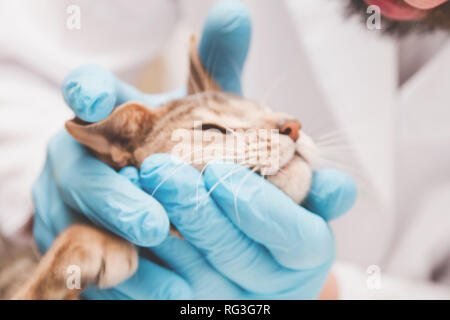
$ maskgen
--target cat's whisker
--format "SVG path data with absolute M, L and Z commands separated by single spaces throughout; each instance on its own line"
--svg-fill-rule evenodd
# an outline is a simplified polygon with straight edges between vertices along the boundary
M 198 211 L 200 203 L 199 194 L 199 186 L 201 182 L 201 179 L 203 174 L 210 162 L 206 162 L 206 164 L 205 164 L 200 172 L 199 176 L 197 180 L 196 187 L 196 210 Z
M 205 62 L 199 57 L 194 37 L 192 37 L 190 51 L 189 78 L 188 82 L 189 96 L 170 102 L 157 109 L 147 108 L 139 103 L 129 103 L 106 119 L 104 126 L 85 124 L 73 119 L 67 123 L 69 133 L 78 141 L 88 147 L 102 161 L 118 169 L 159 153 L 172 153 L 166 160 L 147 174 L 154 182 L 149 191 L 152 197 L 168 193 L 178 194 L 169 201 L 177 204 L 180 211 L 195 210 L 202 219 L 209 213 L 204 209 L 206 201 L 211 201 L 210 196 L 226 184 L 231 184 L 229 200 L 233 202 L 230 215 L 237 223 L 241 224 L 239 205 L 244 208 L 241 199 L 249 192 L 248 187 L 256 188 L 263 205 L 267 204 L 275 187 L 267 185 L 266 177 L 292 198 L 297 198 L 297 194 L 289 192 L 301 184 L 305 187 L 310 183 L 310 167 L 306 151 L 314 158 L 315 149 L 305 141 L 304 148 L 305 161 L 300 165 L 273 168 L 276 160 L 280 160 L 278 164 L 283 163 L 294 149 L 294 143 L 287 138 L 283 141 L 263 135 L 249 136 L 244 132 L 272 127 L 281 115 L 246 99 L 222 92 L 207 92 L 220 89 L 214 80 L 221 71 L 218 58 L 228 59 L 231 76 L 240 76 L 240 67 L 229 56 L 217 55 L 219 48 L 213 45 Z M 56 271 L 63 268 L 80 247 L 94 257 L 107 257 L 109 252 L 115 251 L 110 261 L 104 261 L 109 271 L 113 265 L 114 272 L 105 273 L 94 266 L 94 276 L 87 285 L 106 284 L 110 286 L 126 279 L 134 273 L 138 264 L 138 252 L 127 240 L 114 238 L 100 230 L 91 230 L 93 237 L 103 234 L 98 243 L 81 243 L 85 236 L 73 241 L 81 233 L 75 229 L 63 244 L 66 256 L 63 260 L 57 255 L 59 246 L 51 250 L 45 261 L 59 260 L 64 263 L 55 268 L 44 265 L 43 273 L 39 276 L 36 288 L 47 287 L 49 283 L 61 290 L 67 291 L 63 283 L 53 276 Z M 210 173 L 209 169 L 218 165 L 213 163 L 221 160 L 239 165 L 222 167 L 222 173 L 206 187 L 204 177 Z M 226 128 L 229 135 L 213 134 L 207 143 L 205 138 L 212 131 L 199 133 L 197 122 L 211 125 L 202 127 L 202 132 L 215 127 L 221 132 L 224 122 L 236 129 Z M 326 146 L 341 140 L 339 133 L 331 132 L 319 139 L 321 145 Z M 281 79 L 267 93 L 265 99 L 269 99 L 272 91 L 279 92 L 277 87 L 291 75 L 287 72 L 281 75 Z M 327 147 L 328 155 L 343 152 L 342 146 Z M 117 257 L 123 257 L 123 268 L 115 268 Z M 66 249 L 66 243 L 77 245 Z M 263 179 L 255 178 L 255 173 L 259 173 Z M 106 246 L 109 242 L 113 244 L 112 250 Z M 85 261 L 83 270 L 91 265 Z M 323 117 L 316 113 L 317 120 Z M 280 178 L 270 174 L 281 174 Z M 191 128 L 194 121 L 197 128 Z M 107 149 L 107 154 L 100 156 Z M 75 293 L 69 292 L 68 297 Z
M 289 176 L 289 175 L 285 169 L 281 168 L 277 171 L 276 175 L 277 174 L 280 174 L 285 176 Z
M 214 65 L 211 65 L 211 61 L 215 52 L 216 48 L 217 48 L 215 44 L 213 44 L 212 47 L 213 48 L 209 50 L 207 59 L 206 60 L 206 64 L 209 73 L 211 77 L 211 79 L 206 80 L 209 81 L 208 85 L 211 85 L 212 79 L 216 78 L 215 77 L 215 72 L 217 64 L 217 63 L 216 59 L 213 64 Z M 208 68 L 209 67 L 211 68 Z
M 237 202 L 237 194 L 239 193 L 240 189 L 244 183 L 250 176 L 250 175 L 254 173 L 258 170 L 261 169 L 257 166 L 256 166 L 248 172 L 241 181 L 238 186 L 235 193 L 234 194 L 234 203 L 235 215 L 237 220 L 238 226 L 240 223 L 240 219 L 238 207 Z
M 188 163 L 183 163 L 180 166 L 175 168 L 172 173 L 164 178 L 156 187 L 151 194 L 153 197 L 157 191 L 166 181 L 172 177 L 181 169 L 190 164 Z
M 202 95 L 201 94 L 199 91 L 197 94 L 196 92 L 194 96 L 200 106 L 201 105 L 205 104 L 209 107 L 210 107 L 209 102 L 206 96 Z
M 322 164 L 323 168 L 327 168 L 332 167 L 336 169 L 350 174 L 357 184 L 358 186 L 358 193 L 362 194 L 363 191 L 368 190 L 372 188 L 372 184 L 370 182 L 369 178 L 364 173 L 364 171 L 357 166 L 353 166 L 340 163 L 335 161 L 329 160 L 325 160 Z
M 376 146 L 379 144 L 377 141 L 363 141 L 357 142 L 351 141 L 353 142 L 347 141 L 328 141 L 326 142 L 315 142 L 315 145 L 320 148 L 334 147 L 334 146 L 338 147 L 342 147 L 347 146 L 356 148 L 357 147 L 365 147 L 373 145 Z
M 364 184 L 367 180 L 367 177 L 365 177 L 361 169 L 357 165 L 347 164 L 340 161 L 335 160 L 331 159 L 321 158 L 318 161 L 318 167 L 321 168 L 330 168 L 330 167 L 349 173 L 347 174 L 351 174 L 353 178 L 357 178 L 360 182 L 364 182 Z
M 317 143 L 321 143 L 337 141 L 341 141 L 343 142 L 348 141 L 348 136 L 344 134 L 340 135 L 336 135 L 327 137 L 322 137 L 316 138 L 313 140 Z
M 181 169 L 185 167 L 191 163 L 184 162 L 179 166 L 174 169 L 172 173 L 162 180 L 153 191 L 151 195 L 154 196 L 157 191 L 166 181 L 172 177 Z M 209 191 L 205 197 L 209 197 L 211 193 L 224 178 L 225 180 L 227 176 L 225 176 L 220 179 Z M 204 171 L 209 163 L 218 160 L 217 158 L 212 158 L 212 160 L 206 163 L 202 170 L 199 174 L 199 178 L 197 179 L 200 179 Z M 198 209 L 200 201 L 198 194 L 198 190 L 199 180 L 198 181 L 196 193 L 197 205 L 197 209 Z
M 335 129 L 327 132 L 320 135 L 316 138 L 313 140 L 316 142 L 326 141 L 336 139 L 341 139 L 348 140 L 348 137 L 352 135 L 356 135 L 362 132 L 367 132 L 368 130 L 370 131 L 377 132 L 378 127 L 374 125 L 366 125 L 362 126 L 355 126 Z
M 192 93 L 194 97 L 195 97 L 199 100 L 198 95 L 201 91 L 196 82 L 195 82 L 193 78 L 189 77 L 188 82 L 189 86 L 190 85 L 194 92 Z
M 338 164 L 345 164 L 346 162 L 345 163 L 344 159 L 338 159 L 332 158 L 327 155 L 323 154 L 319 154 L 318 162 L 332 162 Z M 353 158 L 345 159 L 346 160 L 350 160 L 348 161 L 353 162 L 356 160 Z
M 237 79 L 240 79 L 240 73 L 241 71 L 238 65 L 234 59 L 230 59 L 231 57 L 231 55 L 228 56 L 228 62 L 229 60 L 232 71 L 235 73 Z
M 354 133 L 358 131 L 374 130 L 378 127 L 375 125 L 370 125 L 364 124 L 365 125 L 360 124 L 362 125 L 353 125 L 349 127 L 343 127 L 337 128 L 333 130 L 330 130 L 327 132 L 323 134 L 325 135 L 343 134 Z
M 234 148 L 224 148 L 222 146 L 218 147 L 207 147 L 207 151 L 209 152 L 213 152 L 217 151 L 221 153 L 222 153 L 222 157 L 213 157 L 213 156 L 205 158 L 202 155 L 202 162 L 209 161 L 217 160 L 218 161 L 225 161 L 230 160 L 228 161 L 238 160 L 241 158 Z M 229 151 L 233 152 L 233 154 L 227 154 L 228 150 Z
M 332 151 L 325 153 L 320 153 L 319 156 L 320 158 L 329 159 L 336 161 L 340 161 L 345 163 L 346 162 L 354 160 L 349 158 L 353 156 L 353 152 L 347 151 L 337 151 L 331 152 Z
M 228 159 L 229 158 L 222 159 L 215 157 L 210 157 L 212 158 L 203 159 L 203 161 L 206 161 L 206 164 L 203 166 L 198 179 L 197 181 L 196 190 L 196 195 L 197 211 L 198 209 L 200 204 L 199 191 L 199 186 L 201 177 L 206 169 L 210 163 L 218 161 L 227 161 Z M 214 187 L 207 193 L 207 196 L 209 196 L 212 191 L 212 190 Z
M 353 147 L 356 145 L 351 143 L 350 143 L 347 141 L 329 141 L 327 142 L 315 142 L 316 147 L 322 149 L 332 148 L 337 147 Z
M 231 55 L 229 55 L 225 58 L 227 58 L 227 62 L 229 67 L 235 74 L 237 78 L 240 78 L 240 69 L 238 65 Z M 216 76 L 216 71 L 218 64 L 219 66 L 219 60 L 218 62 L 215 58 L 214 63 L 211 67 L 210 74 L 211 76 L 209 80 L 210 81 L 209 85 L 214 88 L 214 83 Z M 216 49 L 218 48 L 213 46 L 215 48 L 209 52 L 207 64 L 208 65 L 210 65 L 210 60 L 212 57 Z
M 337 148 L 353 148 L 354 150 L 355 146 L 353 144 L 345 143 L 328 143 L 326 144 L 316 144 L 316 147 L 320 150 L 325 150 Z
M 340 154 L 338 153 L 345 154 L 353 154 L 357 152 L 357 149 L 350 147 L 335 147 L 330 146 L 326 147 L 318 147 L 318 152 L 319 156 L 323 156 L 324 155 L 326 156 L 332 154 Z
M 199 190 L 198 188 L 200 183 L 200 179 L 207 167 L 211 162 L 220 161 L 228 161 L 239 160 L 238 156 L 226 156 L 222 158 L 212 156 L 208 158 L 202 158 L 202 162 L 206 162 L 201 171 L 200 172 L 197 182 L 196 192 L 197 204 L 199 203 Z M 181 168 L 182 168 L 195 162 L 193 160 L 187 161 L 187 157 L 189 157 L 198 150 L 197 149 L 192 151 L 183 157 L 178 158 L 183 160 L 182 165 L 176 168 L 172 174 L 168 176 L 162 181 L 157 186 L 152 193 L 152 197 L 159 188 Z M 172 163 L 168 162 L 153 172 L 153 174 L 157 173 L 158 171 L 162 170 Z M 243 162 L 237 162 L 237 164 L 245 164 L 245 158 Z M 234 151 L 234 149 L 229 148 L 224 150 L 225 151 L 229 150 L 230 151 Z
M 210 195 L 222 182 L 233 174 L 240 171 L 241 170 L 243 170 L 247 167 L 234 167 L 230 172 L 220 178 L 210 189 L 207 194 L 208 198 Z
M 315 143 L 319 145 L 321 144 L 325 144 L 342 143 L 347 143 L 349 140 L 347 136 L 343 135 L 341 136 L 336 136 L 325 138 L 318 139 L 314 139 Z
M 310 194 L 315 196 L 319 198 L 323 197 L 323 195 L 321 193 L 314 191 L 311 189 L 308 191 L 308 194 Z
M 346 137 L 348 133 L 348 129 L 338 129 L 330 131 L 329 131 L 320 135 L 316 140 L 318 141 L 327 139 L 328 138 L 332 137 L 341 136 Z
M 192 160 L 187 160 L 187 157 L 189 157 L 194 153 L 198 150 L 194 150 L 181 157 L 176 158 L 184 163 L 192 164 Z M 165 168 L 173 163 L 172 161 L 168 161 L 168 162 L 151 173 L 154 174 L 155 174 L 162 170 L 166 169 Z
M 354 147 L 350 146 L 329 146 L 323 147 L 323 146 L 318 148 L 320 154 L 342 153 L 355 153 L 356 151 L 356 149 Z

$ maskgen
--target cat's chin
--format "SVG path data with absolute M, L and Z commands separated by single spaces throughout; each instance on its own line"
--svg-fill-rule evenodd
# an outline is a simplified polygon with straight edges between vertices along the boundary
M 295 202 L 299 204 L 302 202 L 308 193 L 311 186 L 312 178 L 312 169 L 309 163 L 305 161 L 302 157 L 296 155 L 274 175 L 267 176 L 267 179 L 285 193 Z

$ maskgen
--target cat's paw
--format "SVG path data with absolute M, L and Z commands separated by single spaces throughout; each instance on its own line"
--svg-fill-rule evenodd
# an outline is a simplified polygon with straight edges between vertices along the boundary
M 136 247 L 130 243 L 122 239 L 118 239 L 115 241 L 106 243 L 103 253 L 101 265 L 96 284 L 99 288 L 108 288 L 116 285 L 127 279 L 134 274 L 138 266 L 138 256 Z

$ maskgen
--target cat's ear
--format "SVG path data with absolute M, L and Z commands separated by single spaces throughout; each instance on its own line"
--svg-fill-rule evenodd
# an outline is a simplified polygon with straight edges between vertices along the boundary
M 67 130 L 77 141 L 93 150 L 97 154 L 109 156 L 112 161 L 111 165 L 119 167 L 131 164 L 133 155 L 132 153 L 136 148 L 150 132 L 156 120 L 156 111 L 136 102 L 130 102 L 116 108 L 106 119 L 96 123 L 87 123 L 77 118 L 67 121 L 65 125 Z
M 222 91 L 222 90 L 205 68 L 200 59 L 198 51 L 198 46 L 196 36 L 192 35 L 190 39 L 189 62 L 189 74 L 187 88 L 188 86 L 188 94 L 193 94 L 206 91 Z

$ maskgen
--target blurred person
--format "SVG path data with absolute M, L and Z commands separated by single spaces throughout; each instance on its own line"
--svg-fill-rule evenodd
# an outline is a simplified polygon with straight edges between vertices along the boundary
M 364 267 L 370 264 L 380 265 L 382 270 L 423 281 L 434 279 L 444 283 L 447 252 L 444 247 L 432 260 L 425 258 L 436 242 L 444 246 L 440 231 L 430 235 L 427 227 L 425 241 L 422 235 L 424 224 L 417 222 L 419 216 L 433 227 L 446 231 L 445 217 L 436 218 L 444 206 L 428 208 L 433 203 L 445 203 L 445 197 L 433 199 L 443 192 L 433 192 L 429 201 L 414 205 L 413 196 L 417 202 L 429 195 L 423 190 L 423 197 L 417 196 L 417 187 L 432 176 L 428 170 L 439 172 L 437 182 L 446 181 L 444 164 L 449 162 L 439 143 L 435 143 L 439 158 L 431 164 L 418 157 L 416 149 L 431 148 L 429 141 L 417 136 L 421 131 L 426 137 L 433 131 L 408 116 L 402 120 L 393 116 L 393 106 L 398 103 L 397 82 L 405 83 L 430 60 L 440 59 L 425 68 L 425 74 L 411 85 L 414 89 L 403 90 L 401 105 L 418 105 L 432 100 L 438 109 L 446 100 L 444 96 L 427 99 L 431 93 L 446 94 L 444 90 L 429 87 L 431 82 L 439 87 L 449 83 L 443 70 L 449 67 L 444 55 L 448 56 L 447 36 L 439 33 L 420 42 L 409 43 L 414 49 L 414 57 L 407 57 L 410 52 L 402 40 L 389 40 L 374 52 L 372 63 L 363 56 L 346 70 L 341 69 L 345 64 L 337 63 L 343 56 L 328 56 L 339 47 L 349 53 L 367 52 L 366 41 L 371 42 L 370 50 L 380 43 L 365 32 L 353 45 L 354 38 L 338 43 L 332 41 L 337 36 L 326 28 L 332 24 L 323 22 L 332 14 L 340 17 L 346 0 L 332 5 L 333 14 L 327 9 L 331 6 L 321 1 L 299 2 L 287 1 L 244 1 L 252 14 L 255 35 L 243 80 L 246 95 L 260 100 L 270 88 L 269 101 L 274 101 L 280 109 L 296 115 L 311 127 L 316 130 L 317 136 L 358 122 L 364 124 L 369 115 L 374 122 L 384 124 L 378 130 L 356 138 L 349 133 L 346 137 L 356 150 L 357 165 L 369 181 L 365 193 L 352 213 L 335 224 L 339 255 L 343 259 Z M 1 11 L 10 28 L 0 35 L 0 73 L 2 85 L 2 123 L 1 128 L 2 148 L 8 156 L 0 168 L 2 177 L 0 203 L 2 208 L 0 225 L 5 233 L 14 233 L 27 221 L 32 210 L 30 189 L 43 163 L 46 142 L 71 114 L 63 107 L 58 89 L 63 77 L 78 65 L 94 61 L 103 65 L 121 78 L 133 83 L 146 62 L 160 50 L 173 30 L 176 21 L 185 17 L 197 32 L 199 17 L 204 16 L 210 4 L 183 5 L 183 1 L 154 1 L 144 9 L 148 2 L 132 7 L 119 1 L 105 3 L 81 1 L 59 1 L 57 11 L 55 2 L 47 1 L 47 6 L 18 1 L 4 3 Z M 445 11 L 448 5 L 444 0 L 423 8 L 423 0 L 421 5 L 416 3 L 416 10 L 421 11 L 410 30 L 446 29 L 446 23 L 430 26 L 429 12 Z M 82 27 L 79 31 L 65 28 L 66 8 L 75 3 L 82 7 Z M 329 45 L 325 51 L 311 39 L 321 33 L 328 35 Z M 290 67 L 293 71 L 288 80 L 277 86 L 270 75 L 281 75 Z M 406 24 L 385 12 L 385 20 L 402 29 Z M 369 3 L 362 1 L 352 1 L 353 10 L 366 9 Z M 400 43 L 400 50 L 408 59 L 398 57 L 391 41 Z M 366 285 L 363 276 L 355 285 L 347 294 L 351 296 L 357 286 Z M 363 72 L 370 64 L 376 67 L 375 75 Z M 423 253 L 412 256 L 412 249 L 416 251 L 418 242 Z M 428 124 L 437 124 L 435 115 L 430 115 Z M 341 77 L 357 75 L 345 83 Z M 415 184 L 409 179 L 414 166 Z M 390 1 L 380 1 L 381 10 Z M 436 190 L 447 190 L 441 182 Z M 361 92 L 355 92 L 355 85 L 359 83 Z M 417 85 L 423 85 L 425 90 L 417 90 Z M 412 270 L 404 265 L 421 267 Z M 412 7 L 414 1 L 403 1 Z M 400 164 L 402 157 L 408 165 Z M 416 145 L 422 139 L 422 148 Z
M 331 110 L 340 128 L 332 134 L 334 141 L 351 147 L 352 151 L 335 148 L 331 156 L 346 164 L 347 170 L 355 172 L 360 186 L 359 201 L 352 211 L 334 224 L 341 261 L 353 261 L 362 266 L 350 296 L 401 298 L 448 298 L 450 254 L 450 222 L 448 215 L 450 184 L 449 160 L 450 132 L 447 125 L 450 58 L 449 23 L 450 19 L 450 2 L 443 0 L 433 1 L 398 0 L 352 0 L 330 3 L 326 1 L 304 2 L 289 2 L 293 22 L 296 26 L 305 51 L 310 59 L 316 84 L 322 91 L 324 98 L 324 114 Z M 372 267 L 379 268 L 380 279 L 397 279 L 393 282 L 382 280 L 381 290 L 369 290 L 365 281 L 374 276 Z M 373 28 L 373 18 L 377 11 L 381 13 L 381 29 Z M 426 290 L 427 284 L 438 284 L 442 295 Z M 355 271 L 353 267 L 341 265 L 343 273 L 346 268 Z M 348 159 L 356 156 L 356 164 Z M 369 5 L 379 6 L 376 12 Z M 347 272 L 347 281 L 353 272 Z M 426 287 L 416 287 L 420 282 Z M 344 9 L 347 14 L 338 14 Z
M 383 30 L 389 34 L 404 35 L 414 32 L 431 32 L 443 30 L 450 30 L 450 5 L 447 0 L 356 0 L 350 0 L 350 9 L 357 14 L 362 14 L 363 20 L 367 19 L 367 7 L 372 5 L 376 6 L 380 9 L 382 16 Z

